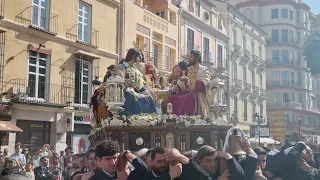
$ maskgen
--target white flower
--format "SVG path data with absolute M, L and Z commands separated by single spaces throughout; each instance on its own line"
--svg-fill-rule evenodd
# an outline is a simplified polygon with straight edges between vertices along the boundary
M 127 126 L 128 125 L 126 121 L 124 124 L 124 126 Z
M 186 125 L 187 127 L 191 125 L 192 124 L 188 121 L 185 121 L 184 125 L 185 123 L 185 127 Z
M 127 119 L 125 115 L 122 115 L 123 120 L 125 121 Z
M 155 121 L 151 121 L 150 125 L 151 124 L 153 126 L 155 126 L 156 122 Z
M 162 122 L 164 125 L 166 123 L 166 119 L 165 118 Z

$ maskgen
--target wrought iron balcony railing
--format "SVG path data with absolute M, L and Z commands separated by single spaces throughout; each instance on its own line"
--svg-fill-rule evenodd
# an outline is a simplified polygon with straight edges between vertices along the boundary
M 40 105 L 46 106 L 65 107 L 71 105 L 69 104 L 70 100 L 66 97 L 68 97 L 64 92 L 64 87 L 60 85 L 57 85 L 44 82 L 34 81 L 23 79 L 13 79 L 8 82 L 4 82 L 4 86 L 1 89 L 1 93 L 7 92 L 9 96 L 8 99 L 15 103 L 24 103 Z
M 16 16 L 16 21 L 23 24 L 27 25 L 31 28 L 48 33 L 53 35 L 57 35 L 58 31 L 58 15 L 52 14 L 49 10 L 45 8 L 41 8 L 37 6 L 30 6 L 26 8 Z
M 79 43 L 83 44 L 96 48 L 99 46 L 99 31 L 95 30 L 88 26 L 84 26 L 83 24 L 75 24 L 74 26 L 67 30 L 66 35 L 67 38 L 71 40 L 73 40 Z
M 174 65 L 174 59 L 166 55 L 160 54 L 162 53 L 146 52 L 145 50 L 144 55 L 145 61 L 152 64 L 159 70 L 170 72 L 171 72 Z

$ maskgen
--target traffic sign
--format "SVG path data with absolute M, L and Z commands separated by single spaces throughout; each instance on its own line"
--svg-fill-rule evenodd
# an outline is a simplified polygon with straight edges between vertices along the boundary
M 284 127 L 271 127 L 270 130 L 270 132 L 285 132 L 286 130 L 286 128 Z
M 269 116 L 269 120 L 272 121 L 285 121 L 285 112 L 270 112 Z
M 280 132 L 270 131 L 270 136 L 273 137 L 277 137 L 282 136 L 280 137 L 285 137 L 286 133 L 284 132 Z

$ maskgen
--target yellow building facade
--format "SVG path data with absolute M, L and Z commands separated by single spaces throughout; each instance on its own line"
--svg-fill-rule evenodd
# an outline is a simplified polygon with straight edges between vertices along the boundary
M 123 23 L 122 25 L 124 34 L 122 41 L 123 43 L 123 57 L 129 48 L 136 47 L 140 48 L 144 53 L 146 61 L 153 64 L 161 72 L 165 74 L 171 71 L 174 65 L 178 62 L 177 58 L 179 49 L 178 44 L 179 37 L 178 32 L 178 13 L 179 9 L 173 4 L 172 5 L 171 0 L 165 1 L 143 0 L 126 0 L 122 1 Z
M 89 108 L 90 98 L 96 87 L 91 82 L 97 76 L 104 76 L 108 66 L 117 62 L 120 51 L 120 33 L 119 29 L 120 11 L 120 0 L 85 0 L 81 1 L 75 0 L 7 0 L 1 4 L 1 18 L 0 22 L 1 38 L 0 73 L 2 101 L 13 101 L 11 122 L 22 128 L 24 132 L 10 135 L 9 144 L 19 141 L 23 147 L 34 149 L 39 147 L 44 143 L 57 144 L 57 150 L 65 148 L 67 142 L 66 123 L 66 113 L 71 113 L 76 125 L 83 126 L 83 131 L 89 131 L 85 122 L 89 115 Z M 72 147 L 73 135 L 78 133 L 74 130 L 69 137 Z

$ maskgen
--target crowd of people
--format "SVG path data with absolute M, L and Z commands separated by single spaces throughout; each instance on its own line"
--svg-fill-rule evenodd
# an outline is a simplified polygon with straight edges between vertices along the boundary
M 227 152 L 219 151 L 208 145 L 204 145 L 197 150 L 182 152 L 174 148 L 156 147 L 149 149 L 144 148 L 138 151 L 133 152 L 129 151 L 120 152 L 120 148 L 118 142 L 110 140 L 105 140 L 96 145 L 95 149 L 89 149 L 85 154 L 74 154 L 72 148 L 68 148 L 59 155 L 50 151 L 49 145 L 44 145 L 42 149 L 36 151 L 32 157 L 27 150 L 23 150 L 17 145 L 13 154 L 9 156 L 8 151 L 5 149 L 0 159 L 3 164 L 2 175 L 2 179 L 13 179 L 17 180 L 21 179 L 50 180 L 149 180 L 157 179 L 162 180 L 240 180 L 320 180 L 319 159 L 314 156 L 312 151 L 305 143 L 300 142 L 293 146 L 289 147 L 284 147 L 280 150 L 257 147 L 252 149 L 248 141 L 242 142 L 242 148 L 246 155 L 232 155 Z

